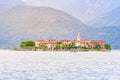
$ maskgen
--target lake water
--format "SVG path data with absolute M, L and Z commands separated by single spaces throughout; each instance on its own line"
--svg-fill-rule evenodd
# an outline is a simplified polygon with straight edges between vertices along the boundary
M 0 80 L 120 80 L 120 51 L 106 52 L 82 52 L 78 53 L 62 52 L 28 52 L 2 51 L 1 49 L 0 54 Z

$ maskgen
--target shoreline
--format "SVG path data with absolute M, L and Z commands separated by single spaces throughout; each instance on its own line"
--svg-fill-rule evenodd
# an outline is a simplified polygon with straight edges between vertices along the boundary
M 54 52 L 56 53 L 63 52 L 75 53 L 88 52 L 92 53 L 97 52 L 101 52 L 102 53 L 107 52 L 111 53 L 109 52 L 114 52 L 118 51 L 116 52 L 120 51 L 120 50 L 116 50 L 106 51 L 54 51 L 56 50 L 50 51 L 22 51 L 10 49 L 0 49 L 0 52 L 8 51 L 9 52 L 40 52 L 44 53 L 49 52 L 49 53 Z

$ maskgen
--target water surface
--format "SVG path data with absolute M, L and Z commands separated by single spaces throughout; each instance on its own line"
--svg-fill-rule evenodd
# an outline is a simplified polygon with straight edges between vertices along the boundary
M 26 52 L 4 51 L 0 51 L 0 80 L 120 80 L 120 51 L 106 52 L 82 52 L 78 53 L 62 52 Z

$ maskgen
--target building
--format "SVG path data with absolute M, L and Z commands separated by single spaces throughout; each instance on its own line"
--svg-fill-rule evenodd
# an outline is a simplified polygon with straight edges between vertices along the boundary
M 35 42 L 35 46 L 38 47 L 40 46 L 38 45 L 46 45 L 48 43 L 44 40 L 38 40 L 36 41 Z
M 76 40 L 71 40 L 67 39 L 61 40 L 51 39 L 47 41 L 43 40 L 39 40 L 35 41 L 36 47 L 39 47 L 39 45 L 43 45 L 48 47 L 46 48 L 53 49 L 54 49 L 58 43 L 62 43 L 62 45 L 67 45 L 74 44 L 74 46 L 80 47 L 93 48 L 97 45 L 95 44 L 99 44 L 101 47 L 102 49 L 104 46 L 104 42 L 101 40 L 87 40 L 89 39 L 81 40 L 81 38 L 80 34 L 79 32 L 76 38 Z

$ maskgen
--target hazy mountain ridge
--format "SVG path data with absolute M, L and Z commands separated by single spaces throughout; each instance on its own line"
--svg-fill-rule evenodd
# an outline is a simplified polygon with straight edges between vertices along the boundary
M 120 11 L 120 7 L 119 7 L 115 9 L 114 9 L 111 11 L 107 13 L 102 15 L 91 21 L 89 23 L 93 28 L 88 31 L 90 31 L 91 30 L 95 32 L 93 34 L 92 32 L 89 34 L 93 35 L 95 33 L 99 33 L 93 37 L 93 36 L 91 37 L 96 38 L 100 39 L 98 38 L 100 38 L 106 42 L 110 42 L 112 45 L 114 49 L 120 49 L 120 41 L 119 43 L 120 39 L 120 36 L 119 38 L 120 32 L 120 14 L 119 16 Z
M 120 7 L 119 7 L 115 9 L 114 9 L 111 11 L 98 17 L 97 18 L 92 20 L 93 21 L 87 22 L 92 26 L 98 27 L 111 26 L 120 26 L 120 21 L 119 23 L 120 19 L 120 14 L 119 16 L 120 12 Z
M 119 27 L 113 26 L 104 26 L 106 27 L 92 28 L 88 29 L 82 32 L 86 35 L 83 35 L 90 39 L 95 39 L 96 40 L 97 39 L 102 40 L 106 43 L 110 43 L 112 45 L 113 49 L 120 49 L 120 35 L 119 37 L 120 33 L 120 27 L 118 26 Z
M 0 0 L 0 13 L 7 10 L 8 9 L 15 6 L 20 6 L 27 5 L 27 4 L 20 0 Z
M 92 21 L 91 21 L 90 25 L 91 23 L 93 28 L 89 27 L 79 20 L 68 14 L 64 12 L 57 10 L 53 8 L 45 7 L 41 7 L 23 6 L 11 6 L 13 7 L 6 10 L 8 11 L 6 11 L 0 15 L 0 47 L 12 47 L 18 45 L 20 41 L 26 40 L 47 39 L 52 38 L 63 39 L 67 39 L 65 38 L 71 39 L 75 39 L 78 32 L 80 32 L 82 36 L 80 37 L 83 39 L 98 39 L 103 40 L 106 42 L 107 42 L 111 43 L 114 49 L 120 49 L 120 42 L 119 44 L 120 39 L 119 34 L 120 36 L 120 27 L 119 29 L 120 24 L 119 22 L 120 20 L 119 15 L 120 9 L 118 8 L 114 10 L 107 14 L 103 15 L 103 17 L 100 17 Z
M 52 8 L 46 7 L 38 7 L 24 6 L 20 7 L 20 6 L 18 7 L 14 7 L 10 9 L 5 13 L 2 14 L 2 16 L 0 16 L 0 28 L 2 28 L 1 32 L 0 33 L 0 37 L 1 35 L 2 39 L 0 39 L 1 44 L 11 45 L 13 46 L 24 40 L 31 39 L 41 39 L 56 38 L 60 39 L 61 38 L 71 38 L 75 37 L 74 34 L 76 34 L 81 31 L 87 28 L 87 26 L 79 20 L 70 15 L 66 13 Z M 5 37 L 4 35 L 5 33 Z

